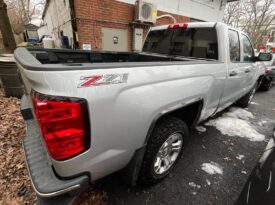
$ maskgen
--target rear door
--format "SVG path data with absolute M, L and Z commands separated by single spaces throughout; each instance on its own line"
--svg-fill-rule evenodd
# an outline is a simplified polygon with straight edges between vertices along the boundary
M 244 77 L 245 76 L 241 75 L 241 71 L 239 67 L 239 65 L 241 57 L 240 52 L 241 52 L 239 35 L 237 31 L 232 29 L 228 29 L 229 48 L 229 52 L 230 60 L 228 63 L 228 73 L 226 85 L 223 96 L 221 104 L 221 109 L 231 104 L 240 98 L 242 92 L 240 88 Z
M 241 60 L 239 64 L 240 70 L 240 75 L 243 76 L 243 81 L 241 82 L 242 94 L 243 95 L 244 95 L 250 91 L 254 85 L 257 79 L 256 80 L 257 65 L 255 61 L 254 63 L 254 50 L 252 45 L 249 39 L 245 34 L 241 33 L 240 32 L 241 52 Z

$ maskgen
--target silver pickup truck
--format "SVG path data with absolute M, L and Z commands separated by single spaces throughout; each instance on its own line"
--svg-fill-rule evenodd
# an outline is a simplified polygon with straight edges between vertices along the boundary
M 144 43 L 143 52 L 134 53 L 47 49 L 34 49 L 18 48 L 14 53 L 25 87 L 25 95 L 22 99 L 21 111 L 27 125 L 27 135 L 23 142 L 26 160 L 34 189 L 43 203 L 55 200 L 65 200 L 87 187 L 92 182 L 117 171 L 121 171 L 125 180 L 131 185 L 138 183 L 146 185 L 157 183 L 169 174 L 179 159 L 188 139 L 189 128 L 194 126 L 234 103 L 246 108 L 251 101 L 258 85 L 260 73 L 256 61 L 267 61 L 271 58 L 270 54 L 261 53 L 258 57 L 254 57 L 254 50 L 247 35 L 222 23 L 211 23 L 184 23 L 154 27 L 150 30 Z

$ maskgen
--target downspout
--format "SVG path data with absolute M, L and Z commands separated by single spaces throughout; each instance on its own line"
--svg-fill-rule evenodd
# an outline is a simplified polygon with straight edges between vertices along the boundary
M 77 24 L 75 12 L 74 0 L 69 0 L 70 12 L 71 22 L 73 34 L 73 46 L 72 44 L 73 49 L 79 49 L 79 43 L 77 41 L 76 36 L 77 28 Z

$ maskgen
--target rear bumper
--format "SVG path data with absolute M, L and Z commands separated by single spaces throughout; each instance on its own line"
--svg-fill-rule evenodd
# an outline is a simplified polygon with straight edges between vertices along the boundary
M 68 179 L 62 179 L 55 174 L 47 153 L 42 143 L 40 133 L 35 121 L 32 117 L 32 115 L 27 103 L 26 99 L 23 95 L 21 103 L 21 112 L 25 120 L 27 127 L 27 135 L 23 141 L 23 147 L 25 155 L 25 159 L 33 188 L 37 195 L 42 198 L 47 198 L 60 197 L 66 195 L 73 196 L 89 186 L 89 179 L 88 175 L 82 175 L 74 178 Z

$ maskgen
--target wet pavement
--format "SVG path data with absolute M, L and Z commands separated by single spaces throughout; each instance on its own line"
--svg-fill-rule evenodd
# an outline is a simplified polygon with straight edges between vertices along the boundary
M 236 200 L 242 189 L 249 175 L 262 153 L 269 139 L 272 135 L 272 130 L 274 126 L 275 116 L 275 85 L 269 92 L 258 92 L 248 110 L 254 114 L 255 118 L 248 121 L 259 133 L 264 134 L 266 139 L 263 141 L 249 141 L 248 139 L 235 136 L 229 136 L 223 135 L 214 127 L 205 126 L 206 132 L 200 132 L 195 129 L 191 130 L 190 135 L 190 142 L 183 152 L 182 158 L 171 174 L 167 178 L 157 185 L 150 187 L 142 187 L 128 188 L 122 181 L 119 174 L 114 174 L 96 182 L 95 187 L 100 190 L 106 191 L 108 196 L 108 204 L 128 204 L 132 205 L 149 204 L 157 204 L 161 205 L 166 204 L 172 205 L 177 204 L 231 204 Z M 201 169 L 202 164 L 212 162 L 217 163 L 222 169 L 224 173 L 211 175 Z M 241 160 L 239 155 L 245 155 Z

